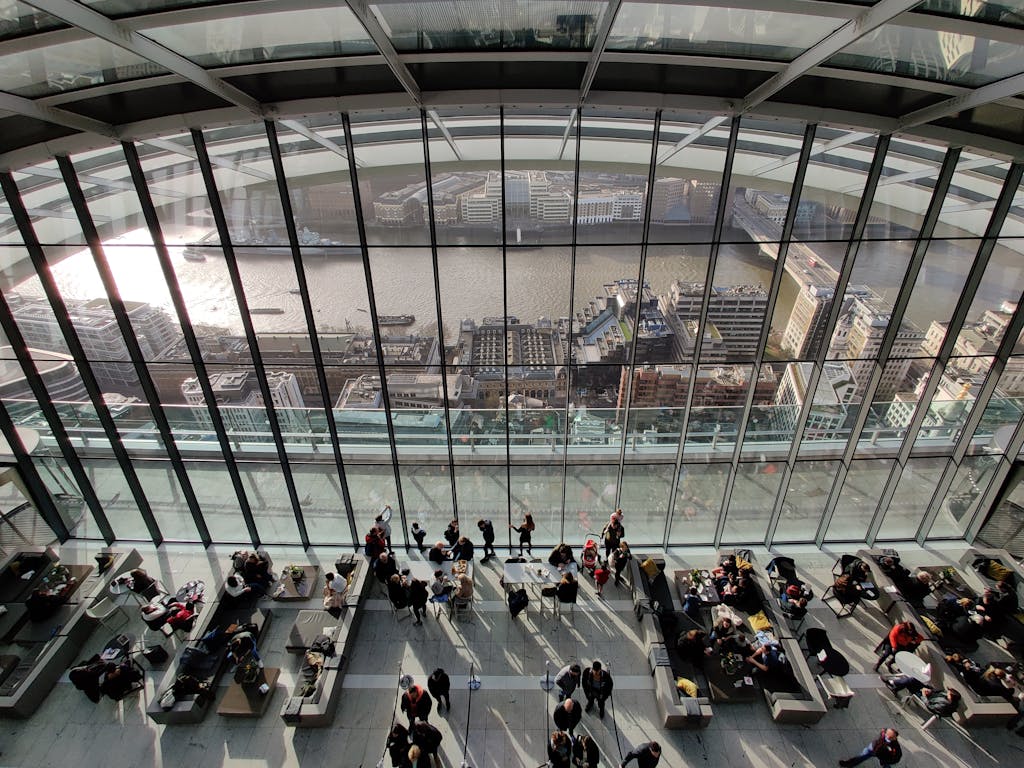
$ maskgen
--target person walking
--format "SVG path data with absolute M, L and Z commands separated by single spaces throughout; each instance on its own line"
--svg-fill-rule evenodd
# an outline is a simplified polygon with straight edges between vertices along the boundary
M 881 730 L 879 735 L 856 757 L 839 760 L 839 766 L 856 766 L 874 757 L 883 766 L 891 766 L 899 763 L 902 758 L 902 751 L 898 741 L 898 731 L 892 727 Z
M 568 698 L 558 705 L 553 713 L 553 717 L 556 728 L 567 732 L 571 737 L 574 736 L 574 729 L 579 723 L 582 717 L 582 710 L 578 703 L 572 698 Z
M 390 505 L 385 505 L 380 514 L 375 519 L 375 524 L 380 530 L 384 539 L 388 552 L 393 555 L 394 551 L 392 547 L 391 530 L 390 521 L 392 517 L 392 509 Z
M 622 578 L 622 573 L 632 556 L 628 543 L 624 540 L 621 540 L 617 549 L 611 554 L 609 559 L 612 570 L 614 574 L 614 582 L 615 586 L 620 586 Z
M 582 677 L 582 684 L 586 702 L 585 711 L 589 713 L 593 708 L 595 700 L 598 706 L 599 717 L 603 719 L 605 712 L 605 702 L 612 695 L 613 681 L 609 672 L 603 669 L 602 664 L 599 660 L 595 660 L 590 668 L 584 671 Z
M 887 662 L 887 667 L 893 672 L 893 659 L 898 652 L 904 651 L 913 652 L 925 639 L 917 632 L 914 624 L 909 621 L 904 621 L 893 626 L 888 635 L 881 643 L 882 652 L 873 668 L 876 673 L 881 665 Z
M 416 543 L 418 550 L 422 553 L 427 549 L 424 543 L 426 536 L 426 531 L 420 526 L 418 522 L 413 522 L 411 528 L 411 534 Z
M 399 723 L 395 723 L 390 733 L 386 744 L 386 748 L 391 760 L 391 764 L 392 768 L 408 768 L 409 764 L 408 759 L 409 737 L 409 733 L 405 726 Z
M 571 739 L 564 731 L 557 730 L 552 732 L 547 746 L 548 764 L 551 768 L 571 768 L 572 750 L 573 748 Z
M 424 720 L 415 724 L 412 734 L 413 744 L 421 749 L 422 756 L 426 758 L 428 766 L 432 761 L 435 766 L 440 766 L 439 749 L 443 739 L 441 731 Z
M 444 539 L 448 542 L 449 547 L 454 547 L 460 537 L 458 520 L 453 519 L 449 524 L 443 534 Z
M 581 680 L 581 668 L 579 664 L 572 663 L 565 666 L 559 670 L 554 679 L 555 684 L 559 689 L 559 703 L 571 697 L 579 685 Z
M 531 514 L 525 514 L 522 522 L 520 526 L 509 525 L 509 528 L 516 531 L 519 535 L 519 556 L 522 557 L 524 548 L 529 556 L 532 556 L 532 533 L 535 529 L 535 524 Z
M 436 668 L 427 680 L 428 691 L 437 702 L 439 712 L 443 698 L 446 711 L 451 711 L 450 694 L 450 679 L 446 672 L 441 668 Z
M 409 603 L 413 610 L 416 618 L 414 625 L 422 625 L 422 619 L 426 614 L 426 607 L 429 597 L 428 587 L 427 582 L 414 578 L 409 582 L 408 591 L 408 595 Z
M 496 557 L 496 553 L 493 545 L 495 540 L 495 531 L 491 520 L 487 519 L 480 519 L 477 524 L 478 529 L 482 532 L 483 538 L 483 556 L 480 562 L 486 562 L 492 557 Z
M 431 699 L 418 684 L 413 684 L 402 694 L 400 710 L 406 714 L 409 720 L 408 730 L 412 732 L 416 719 L 427 721 L 433 705 Z
M 638 768 L 654 768 L 659 764 L 661 756 L 661 748 L 659 743 L 655 741 L 650 742 L 637 747 L 626 754 L 620 764 L 620 768 L 625 768 L 631 761 L 636 760 Z

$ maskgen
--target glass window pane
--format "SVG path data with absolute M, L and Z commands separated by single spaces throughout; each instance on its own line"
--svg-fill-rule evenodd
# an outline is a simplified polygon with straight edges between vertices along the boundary
M 562 532 L 562 489 L 563 481 L 561 464 L 542 466 L 527 466 L 515 465 L 510 468 L 511 485 L 509 487 L 499 467 L 492 477 L 497 486 L 509 488 L 508 499 L 511 520 L 519 527 L 526 513 L 532 514 L 536 527 L 532 537 L 533 546 L 542 548 L 538 555 L 543 555 L 543 549 L 565 540 L 572 544 L 577 538 L 574 516 L 591 514 L 590 510 L 574 509 L 570 504 L 570 499 L 566 497 L 565 532 Z M 493 521 L 501 515 L 502 507 L 498 505 Z
M 982 495 L 987 488 L 998 466 L 998 457 L 979 455 L 964 457 L 944 498 L 940 504 L 938 513 L 928 534 L 929 539 L 942 538 L 959 538 L 964 536 L 981 500 Z
M 304 58 L 377 53 L 376 47 L 351 11 L 344 7 L 297 9 L 274 13 L 251 13 L 170 26 L 139 29 L 140 33 L 204 67 Z
M 299 534 L 291 502 L 288 495 L 281 468 L 278 464 L 241 462 L 239 468 L 245 489 L 254 515 L 261 540 L 266 544 L 299 544 Z
M 944 456 L 934 458 L 912 458 L 908 460 L 899 477 L 896 489 L 885 515 L 878 536 L 880 540 L 896 540 L 913 538 L 918 530 L 941 475 L 948 461 Z
M 674 513 L 669 534 L 669 545 L 689 545 L 713 541 L 722 500 L 730 469 L 729 464 L 714 464 L 684 463 L 681 468 Z
M 723 543 L 749 543 L 762 541 L 766 534 L 767 527 L 786 465 L 780 462 L 752 462 L 738 464 L 723 533 Z
M 626 2 L 619 10 L 607 44 L 610 49 L 730 56 L 788 61 L 841 26 L 845 20 L 790 13 L 696 5 L 679 5 L 666 3 Z
M 892 468 L 892 464 L 889 460 L 877 459 L 855 459 L 851 463 L 825 537 L 826 542 L 851 541 L 860 541 L 864 540 Z
M 814 540 L 839 465 L 839 461 L 798 461 L 794 468 L 772 542 L 776 544 L 787 542 L 810 542 Z

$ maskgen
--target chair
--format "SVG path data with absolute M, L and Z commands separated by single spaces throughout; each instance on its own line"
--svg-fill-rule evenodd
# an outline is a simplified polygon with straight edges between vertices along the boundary
M 828 587 L 823 593 L 821 598 L 822 602 L 833 612 L 837 619 L 847 618 L 853 615 L 859 602 L 857 598 L 846 601 L 835 593 L 834 584 Z M 832 604 L 832 600 L 839 605 L 838 609 Z
M 850 664 L 843 654 L 839 652 L 832 646 L 826 630 L 815 627 L 808 629 L 800 639 L 806 646 L 807 658 L 815 657 L 820 665 L 822 672 L 833 677 L 841 678 L 850 672 Z
M 85 612 L 88 617 L 95 620 L 112 631 L 116 631 L 118 627 L 130 621 L 130 619 L 126 612 L 115 602 L 109 597 L 103 597 L 91 606 L 86 608 Z M 119 625 L 114 626 L 108 623 L 111 618 L 117 614 L 121 615 L 124 621 Z
M 766 567 L 766 571 L 777 594 L 790 583 L 799 580 L 797 579 L 795 562 L 792 558 L 779 556 L 772 559 Z
M 451 616 L 457 619 L 463 612 L 472 611 L 473 607 L 473 600 L 471 599 L 453 598 L 450 603 L 451 609 Z
M 561 607 L 564 605 L 570 605 L 570 614 L 574 617 L 574 608 L 577 603 L 578 595 L 573 597 L 571 600 L 564 600 L 556 594 L 554 606 L 557 610 L 558 615 L 561 616 Z
M 132 673 L 133 680 L 129 686 L 117 695 L 107 694 L 113 701 L 121 701 L 133 693 L 139 692 L 145 690 L 145 673 L 142 667 L 133 659 L 129 659 L 125 666 L 128 666 Z

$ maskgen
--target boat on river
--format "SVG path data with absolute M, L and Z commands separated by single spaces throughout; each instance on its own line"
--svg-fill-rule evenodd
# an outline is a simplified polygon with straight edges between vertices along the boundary
M 291 257 L 292 253 L 291 248 L 284 233 L 269 232 L 265 235 L 238 233 L 232 233 L 231 242 L 233 253 L 238 258 L 271 258 Z M 302 257 L 361 256 L 360 247 L 344 246 L 337 242 L 323 237 L 317 232 L 304 227 L 297 232 Z M 223 250 L 217 230 L 212 230 L 195 242 L 187 243 L 183 251 L 184 260 L 196 262 L 205 261 L 207 256 L 223 256 Z
M 402 315 L 378 315 L 378 321 L 381 326 L 394 326 L 409 325 L 415 323 L 415 315 L 409 314 L 404 314 Z

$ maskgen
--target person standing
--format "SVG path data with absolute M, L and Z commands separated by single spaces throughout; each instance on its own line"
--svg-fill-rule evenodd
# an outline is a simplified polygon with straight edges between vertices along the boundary
M 559 703 L 571 697 L 579 685 L 581 678 L 581 667 L 576 663 L 565 665 L 556 675 L 554 681 L 559 689 Z
M 428 586 L 426 582 L 422 580 L 413 578 L 409 583 L 408 592 L 409 604 L 413 609 L 416 619 L 414 625 L 422 625 L 422 618 L 426 610 L 426 605 L 429 599 Z
M 392 516 L 392 509 L 390 505 L 385 505 L 381 512 L 375 519 L 375 523 L 382 533 L 388 551 L 393 555 L 394 552 L 392 546 L 390 521 Z
M 532 557 L 532 533 L 535 529 L 535 524 L 531 514 L 525 514 L 522 524 L 518 527 L 510 525 L 509 528 L 516 531 L 519 535 L 519 555 L 522 557 L 524 546 L 528 555 Z
M 609 580 L 611 575 L 608 566 L 605 564 L 599 564 L 594 571 L 594 580 L 597 591 L 597 595 L 599 598 L 603 598 L 603 589 L 605 585 Z
M 453 519 L 444 532 L 443 536 L 450 547 L 454 547 L 460 536 L 459 529 L 459 525 L 457 520 Z
M 625 532 L 620 520 L 614 513 L 602 531 L 602 536 L 604 543 L 606 561 L 610 556 L 612 551 L 616 550 L 619 546 L 620 541 L 624 538 Z
M 412 731 L 416 720 L 427 720 L 433 705 L 431 699 L 418 684 L 412 684 L 402 695 L 400 708 L 407 716 L 409 720 L 409 731 Z
M 875 739 L 856 757 L 838 761 L 840 766 L 856 766 L 872 758 L 876 758 L 881 766 L 889 766 L 897 764 L 902 759 L 902 752 L 898 740 L 898 731 L 893 728 L 881 729 L 879 736 Z
M 391 760 L 392 768 L 408 768 L 409 764 L 408 758 L 409 738 L 408 729 L 399 723 L 395 723 L 389 735 L 386 747 Z
M 600 719 L 605 716 L 605 702 L 611 696 L 613 688 L 613 681 L 609 672 L 602 668 L 602 664 L 599 660 L 595 660 L 590 668 L 584 671 L 582 678 L 582 684 L 586 702 L 585 712 L 591 712 L 596 699 Z
M 578 703 L 572 698 L 568 698 L 558 705 L 553 713 L 553 717 L 556 728 L 568 732 L 570 736 L 573 736 L 575 727 L 579 724 L 582 716 L 582 710 Z
M 472 562 L 474 555 L 474 546 L 470 540 L 464 536 L 460 536 L 451 552 L 452 559 L 456 561 L 460 560 L 464 560 L 468 562 Z
M 622 573 L 632 556 L 628 543 L 624 540 L 621 540 L 617 549 L 610 555 L 610 562 L 614 575 L 614 584 L 618 587 L 621 583 Z
M 435 766 L 441 765 L 438 752 L 443 739 L 441 732 L 435 727 L 424 721 L 416 723 L 412 733 L 413 744 L 420 748 L 422 756 L 426 758 L 428 766 L 432 761 Z
M 493 545 L 495 540 L 495 531 L 491 520 L 487 519 L 482 519 L 477 522 L 478 529 L 482 532 L 483 538 L 483 557 L 480 562 L 486 562 L 492 557 L 496 557 L 496 553 Z
M 597 768 L 600 760 L 600 753 L 597 745 L 595 741 L 588 733 L 574 741 L 572 748 L 572 753 L 575 764 L 581 768 Z
M 625 768 L 632 760 L 636 760 L 638 768 L 654 768 L 659 764 L 661 755 L 661 748 L 659 743 L 655 741 L 651 741 L 632 750 L 626 754 L 620 764 L 620 768 Z
M 432 673 L 428 679 L 427 684 L 428 690 L 431 695 L 437 702 L 439 712 L 443 698 L 446 711 L 451 711 L 450 694 L 450 679 L 446 672 L 441 668 L 437 668 Z
M 889 670 L 893 670 L 893 659 L 898 652 L 904 651 L 913 652 L 924 639 L 916 630 L 915 625 L 909 621 L 904 621 L 893 626 L 887 637 L 882 643 L 882 652 L 874 667 L 874 671 L 878 671 L 881 665 L 886 662 Z
M 424 542 L 426 535 L 426 531 L 420 526 L 418 522 L 414 522 L 411 527 L 411 534 L 417 545 L 419 551 L 422 552 L 426 550 Z
M 552 732 L 547 746 L 548 760 L 548 765 L 552 768 L 571 768 L 572 750 L 572 743 L 568 735 L 564 731 L 557 730 Z

